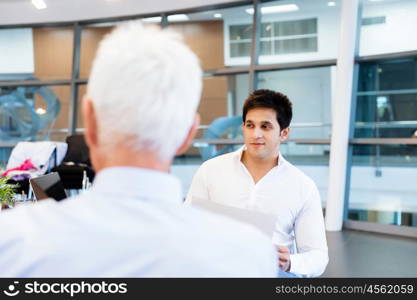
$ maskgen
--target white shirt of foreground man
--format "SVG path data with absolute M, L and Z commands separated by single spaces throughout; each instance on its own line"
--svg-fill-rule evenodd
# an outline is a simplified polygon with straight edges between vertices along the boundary
M 279 152 L 279 143 L 287 139 L 289 131 L 289 123 L 292 117 L 291 103 L 285 95 L 267 90 L 260 90 L 255 92 L 245 101 L 244 112 L 245 119 L 244 128 L 245 146 L 235 152 L 219 156 L 203 163 L 194 176 L 187 198 L 187 203 L 192 203 L 193 198 L 202 201 L 213 201 L 217 203 L 273 215 L 276 217 L 276 225 L 273 235 L 273 244 L 277 245 L 277 249 L 280 256 L 279 264 L 281 269 L 291 273 L 282 273 L 286 276 L 318 276 L 323 273 L 328 262 L 328 253 L 324 223 L 319 193 L 313 181 L 286 160 Z M 281 126 L 278 122 L 275 108 L 281 112 Z
M 34 207 L 24 207 L 2 214 L 0 223 L 3 229 L 0 240 L 0 276 L 8 277 L 167 277 L 273 277 L 276 271 L 271 264 L 275 257 L 269 241 L 250 227 L 183 205 L 180 184 L 176 178 L 166 173 L 130 167 L 106 168 L 99 173 L 92 188 L 81 196 L 68 199 L 60 203 L 50 200 L 41 201 Z
M 86 96 L 83 102 L 83 117 L 86 141 L 89 147 L 91 159 L 97 175 L 91 190 L 80 196 L 57 202 L 45 200 L 31 207 L 19 207 L 0 214 L 0 276 L 15 277 L 117 277 L 122 276 L 159 277 L 274 277 L 276 269 L 273 265 L 276 254 L 268 239 L 251 227 L 182 205 L 178 180 L 168 174 L 174 155 L 184 153 L 194 135 L 199 122 L 196 111 L 201 93 L 202 72 L 197 58 L 181 41 L 175 33 L 154 27 L 146 28 L 137 22 L 129 22 L 118 27 L 100 43 L 90 76 Z

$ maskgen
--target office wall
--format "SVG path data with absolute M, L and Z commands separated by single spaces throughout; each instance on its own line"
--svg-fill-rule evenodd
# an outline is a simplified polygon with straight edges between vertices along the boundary
M 202 21 L 200 22 L 169 23 L 169 28 L 181 33 L 184 37 L 184 41 L 199 58 L 201 65 L 204 70 L 210 70 L 224 67 L 223 36 L 223 21 Z M 221 77 L 214 77 L 204 78 L 203 83 L 203 88 L 201 100 L 198 110 L 201 116 L 201 124 L 209 124 L 217 117 L 227 115 L 227 96 L 228 84 L 227 77 L 223 76 Z
M 365 3 L 363 10 L 363 17 L 385 17 L 385 23 L 367 26 L 362 26 L 361 30 L 360 45 L 360 55 L 369 55 L 387 53 L 391 53 L 414 50 L 417 50 L 417 40 L 415 32 L 415 28 L 417 28 L 417 20 L 416 16 L 417 8 L 417 0 L 399 0 L 401 1 L 389 2 Z
M 202 21 L 198 22 L 192 22 L 170 23 L 168 27 L 182 34 L 184 38 L 185 43 L 196 53 L 200 60 L 201 65 L 204 70 L 216 69 L 224 67 L 224 57 L 223 46 L 224 42 L 223 35 L 223 21 Z
M 71 77 L 72 65 L 73 39 L 73 31 L 71 27 L 57 28 L 50 28 L 47 27 L 43 28 L 33 28 L 33 47 L 34 53 L 35 75 L 36 78 L 44 80 L 63 79 L 67 79 Z
M 43 80 L 66 79 L 71 77 L 73 33 L 72 28 L 34 28 L 33 33 L 34 63 L 35 67 L 34 75 L 38 78 Z M 223 63 L 223 26 L 221 21 L 207 22 L 179 23 L 169 25 L 170 27 L 184 35 L 184 40 L 198 56 L 204 69 L 220 68 Z M 210 124 L 216 117 L 227 115 L 227 94 L 228 84 L 227 77 L 210 77 L 203 80 L 202 100 L 198 109 L 202 124 Z M 80 71 L 80 78 L 88 78 L 96 51 L 101 40 L 114 27 L 86 27 L 82 29 L 81 44 Z M 61 102 L 61 112 L 57 119 L 51 127 L 53 129 L 63 129 L 68 127 L 70 108 L 70 90 L 68 86 L 50 86 Z M 83 127 L 81 111 L 81 100 L 86 90 L 83 84 L 79 89 L 79 106 L 77 127 Z M 50 138 L 61 140 L 65 138 L 65 133 L 55 133 Z M 43 103 L 38 100 L 40 108 Z M 202 35 L 206 38 L 201 39 Z
M 85 27 L 82 29 L 81 40 L 81 47 L 80 52 L 81 50 L 80 61 L 80 78 L 88 78 L 92 65 L 93 60 L 98 47 L 100 42 L 106 34 L 110 33 L 113 27 Z
M 34 75 L 37 79 L 48 80 L 68 79 L 71 77 L 72 67 L 73 37 L 73 31 L 71 27 L 61 27 L 57 28 L 33 28 L 33 49 L 35 70 Z M 60 101 L 61 107 L 60 113 L 56 119 L 48 129 L 64 129 L 68 127 L 69 120 L 70 100 L 71 95 L 69 86 L 50 86 L 49 88 L 54 92 Z M 50 135 L 50 139 L 63 141 L 67 133 L 54 133 Z M 40 95 L 35 95 L 36 106 L 44 108 Z

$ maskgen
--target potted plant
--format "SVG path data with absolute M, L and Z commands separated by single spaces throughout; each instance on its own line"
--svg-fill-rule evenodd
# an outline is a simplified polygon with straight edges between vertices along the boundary
M 1 205 L 6 207 L 13 206 L 15 201 L 15 189 L 19 186 L 16 184 L 8 184 L 8 178 L 6 177 L 0 177 L 0 201 Z

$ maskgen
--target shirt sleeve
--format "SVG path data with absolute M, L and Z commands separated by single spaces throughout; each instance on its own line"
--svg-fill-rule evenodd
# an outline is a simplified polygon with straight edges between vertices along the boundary
M 290 260 L 291 264 L 290 268 L 290 272 L 310 277 L 320 276 L 324 271 L 328 262 L 328 252 L 323 215 L 322 210 L 320 196 L 316 186 L 314 183 L 306 199 L 304 206 L 297 217 L 295 223 L 294 231 L 297 249 L 297 253 L 290 255 Z
M 185 201 L 186 204 L 192 204 L 194 198 L 195 199 L 204 200 L 208 201 L 209 199 L 209 194 L 208 189 L 205 172 L 205 165 L 203 164 L 197 171 L 193 178 L 192 182 Z

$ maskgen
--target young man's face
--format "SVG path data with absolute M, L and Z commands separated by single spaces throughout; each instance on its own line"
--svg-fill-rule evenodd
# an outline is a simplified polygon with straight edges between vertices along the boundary
M 246 116 L 246 120 L 243 126 L 244 141 L 247 148 L 247 152 L 249 156 L 260 159 L 276 159 L 278 156 L 280 143 L 286 140 L 289 132 L 289 128 L 287 128 L 281 132 L 281 129 L 278 122 L 275 110 L 267 108 L 256 108 L 248 111 Z

